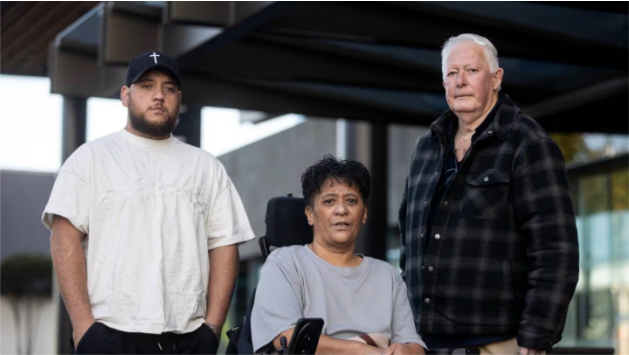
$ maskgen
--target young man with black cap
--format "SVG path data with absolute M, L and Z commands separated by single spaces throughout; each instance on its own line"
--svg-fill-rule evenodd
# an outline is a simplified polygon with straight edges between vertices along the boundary
M 215 353 L 233 290 L 238 266 L 238 244 L 254 237 L 238 193 L 218 160 L 205 151 L 178 141 L 171 134 L 179 114 L 181 97 L 179 68 L 175 60 L 157 51 L 150 51 L 132 59 L 129 65 L 126 84 L 121 91 L 122 104 L 129 109 L 126 129 L 80 146 L 63 164 L 42 217 L 43 222 L 51 231 L 51 252 L 61 292 L 73 325 L 73 341 L 79 354 L 145 353 L 200 354 Z

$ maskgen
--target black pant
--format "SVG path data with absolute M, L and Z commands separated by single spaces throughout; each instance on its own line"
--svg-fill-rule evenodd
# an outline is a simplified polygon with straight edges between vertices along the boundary
M 130 333 L 117 330 L 96 321 L 86 332 L 76 348 L 75 354 L 216 354 L 219 342 L 213 331 L 205 324 L 194 331 L 186 334 L 164 333 L 160 334 Z

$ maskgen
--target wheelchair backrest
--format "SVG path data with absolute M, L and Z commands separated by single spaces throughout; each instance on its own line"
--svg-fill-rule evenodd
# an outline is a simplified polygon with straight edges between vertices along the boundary
M 277 197 L 269 200 L 265 217 L 266 229 L 266 236 L 260 238 L 260 245 L 264 261 L 270 252 L 270 247 L 281 247 L 295 245 L 304 245 L 312 242 L 313 238 L 312 226 L 308 225 L 307 218 L 305 214 L 305 202 L 304 198 L 294 197 L 290 194 L 285 197 Z

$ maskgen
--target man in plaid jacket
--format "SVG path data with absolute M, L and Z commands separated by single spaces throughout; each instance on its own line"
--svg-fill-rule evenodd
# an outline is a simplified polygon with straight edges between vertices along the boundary
M 519 109 L 509 96 L 499 92 L 504 72 L 499 68 L 496 49 L 487 38 L 469 34 L 449 38 L 442 51 L 443 82 L 449 109 L 432 124 L 428 132 L 420 138 L 414 152 L 399 214 L 401 237 L 400 265 L 407 287 L 418 331 L 430 349 L 467 349 L 467 353 L 542 354 L 560 340 L 568 307 L 577 283 L 579 257 L 576 225 L 562 153 L 556 144 L 538 124 Z

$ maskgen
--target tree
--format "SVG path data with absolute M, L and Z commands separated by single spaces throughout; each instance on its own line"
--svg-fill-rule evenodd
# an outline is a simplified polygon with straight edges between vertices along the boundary
M 581 159 L 584 154 L 587 155 L 588 149 L 584 139 L 583 135 L 579 133 L 553 133 L 549 135 L 557 144 L 563 153 L 566 164 L 583 160 Z

